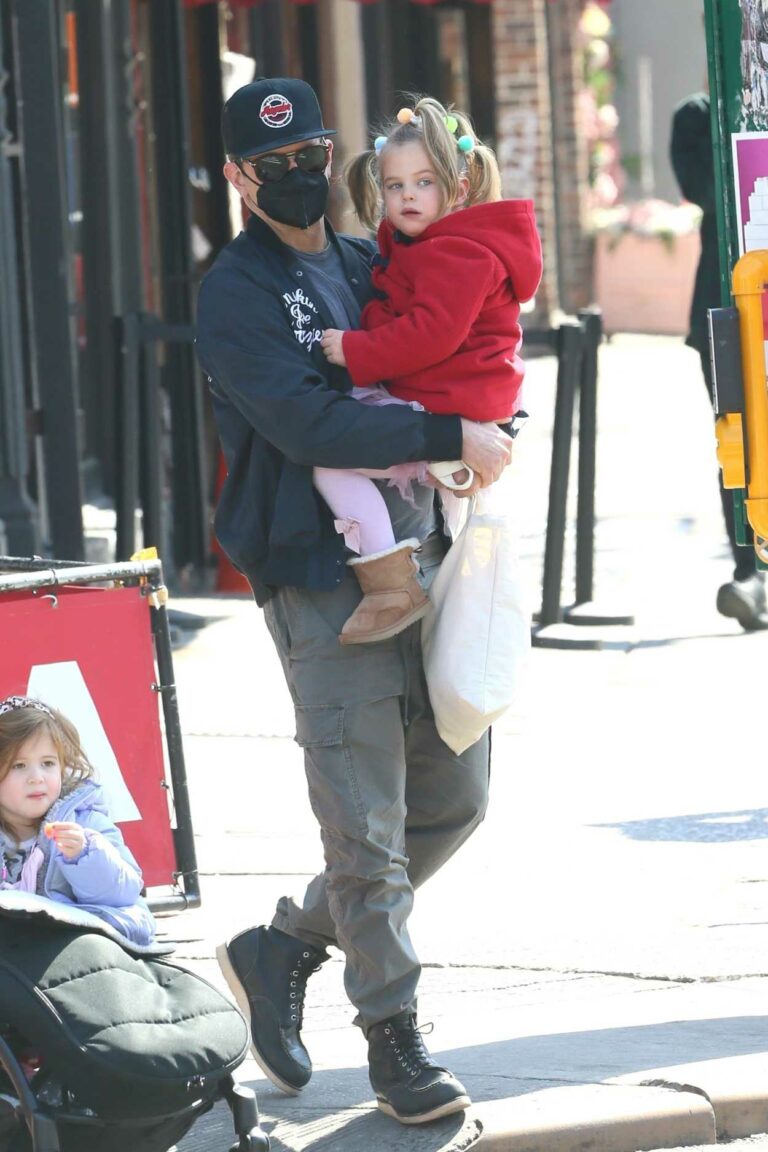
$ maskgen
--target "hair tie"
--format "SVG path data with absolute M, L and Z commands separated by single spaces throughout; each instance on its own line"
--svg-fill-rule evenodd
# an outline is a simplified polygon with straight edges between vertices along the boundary
M 456 118 L 451 115 L 447 115 L 444 119 L 444 123 L 447 129 L 451 134 L 455 134 L 458 127 L 458 122 Z
M 382 135 L 375 137 L 374 144 L 374 149 L 377 157 L 387 142 L 387 137 Z
M 405 107 L 399 110 L 396 116 L 396 120 L 401 124 L 408 124 L 417 119 L 415 112 L 411 108 Z
M 472 152 L 475 147 L 475 142 L 471 136 L 465 134 L 458 138 L 457 143 L 459 150 L 466 154 Z
M 54 719 L 52 711 L 42 702 L 33 698 L 16 695 L 12 695 L 0 701 L 0 715 L 13 711 L 25 708 L 30 708 L 42 712 L 52 719 Z

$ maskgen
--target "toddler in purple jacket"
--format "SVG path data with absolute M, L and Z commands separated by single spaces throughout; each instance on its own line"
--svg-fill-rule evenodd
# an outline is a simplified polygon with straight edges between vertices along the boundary
M 59 903 L 74 904 L 101 918 L 134 944 L 148 945 L 154 937 L 155 923 L 141 892 L 143 885 L 140 868 L 107 812 L 101 787 L 94 781 L 94 770 L 82 749 L 79 735 L 73 724 L 57 710 L 40 701 L 24 696 L 11 696 L 0 701 L 0 887 L 39 894 Z

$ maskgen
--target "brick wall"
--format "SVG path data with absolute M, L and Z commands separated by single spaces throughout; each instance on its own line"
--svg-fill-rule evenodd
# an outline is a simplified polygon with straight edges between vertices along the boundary
M 581 0 L 556 0 L 546 4 L 549 41 L 550 81 L 554 113 L 552 123 L 553 165 L 552 178 L 556 203 L 560 307 L 567 312 L 575 312 L 589 304 L 592 298 L 592 243 L 587 231 L 588 154 L 584 131 L 580 130 L 578 97 L 582 82 L 582 67 L 580 37 L 578 28 L 582 5 Z
M 532 198 L 535 203 L 544 256 L 544 275 L 536 301 L 536 312 L 530 323 L 546 324 L 549 314 L 557 305 L 557 259 L 553 189 L 550 177 L 550 105 L 544 0 L 495 0 L 492 8 L 496 107 L 497 154 L 501 168 L 504 196 Z
M 544 251 L 544 276 L 530 324 L 546 324 L 554 310 L 574 311 L 590 302 L 592 293 L 591 246 L 585 230 L 585 196 L 587 184 L 587 157 L 582 134 L 578 131 L 577 98 L 580 79 L 577 29 L 582 0 L 493 0 L 494 69 L 497 112 L 497 148 L 506 196 L 534 198 Z

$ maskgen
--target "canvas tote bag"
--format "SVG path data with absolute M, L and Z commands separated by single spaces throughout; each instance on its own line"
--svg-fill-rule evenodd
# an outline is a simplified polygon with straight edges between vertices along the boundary
M 471 745 L 515 702 L 530 649 L 531 619 L 519 568 L 514 525 L 504 506 L 497 484 L 476 494 L 467 519 L 446 556 L 429 590 L 433 608 L 422 622 L 422 641 L 425 675 L 438 733 L 447 745 L 458 755 Z

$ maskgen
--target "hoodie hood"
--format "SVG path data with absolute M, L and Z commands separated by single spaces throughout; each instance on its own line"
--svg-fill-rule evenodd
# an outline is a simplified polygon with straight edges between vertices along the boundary
M 423 244 L 434 238 L 448 236 L 463 237 L 486 247 L 502 262 L 513 286 L 514 295 L 520 303 L 532 298 L 539 285 L 542 269 L 541 243 L 536 226 L 533 200 L 503 200 L 458 209 L 427 227 L 418 237 L 410 238 L 393 229 L 387 220 L 382 221 L 378 236 L 380 251 L 385 260 L 389 259 L 394 244 Z
M 78 823 L 76 813 L 80 810 L 85 809 L 98 812 L 106 816 L 108 811 L 102 786 L 90 778 L 78 785 L 65 796 L 60 796 L 51 807 L 45 817 L 45 822 L 74 820 Z

